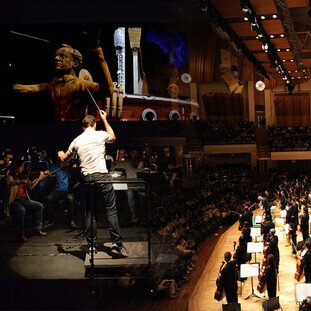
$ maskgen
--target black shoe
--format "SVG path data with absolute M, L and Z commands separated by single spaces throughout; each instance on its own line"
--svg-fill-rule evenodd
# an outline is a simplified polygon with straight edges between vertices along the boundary
M 113 243 L 112 246 L 112 252 L 118 254 L 120 256 L 125 257 L 129 257 L 129 255 L 126 249 L 123 245 L 119 246 L 117 244 Z

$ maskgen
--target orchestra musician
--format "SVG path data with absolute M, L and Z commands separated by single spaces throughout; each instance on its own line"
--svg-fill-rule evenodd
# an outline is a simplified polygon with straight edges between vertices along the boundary
M 251 232 L 250 223 L 249 225 L 248 221 L 246 221 L 243 223 L 243 227 L 241 232 L 246 242 L 250 242 L 252 241 Z
M 269 299 L 276 297 L 277 281 L 277 272 L 275 260 L 273 254 L 270 253 L 268 256 L 268 262 L 263 275 L 262 278 L 262 282 L 266 283 L 268 294 Z
M 303 210 L 303 214 L 300 220 L 300 231 L 302 232 L 303 240 L 304 241 L 306 241 L 307 238 L 309 238 L 309 218 L 308 207 L 306 206 L 304 206 Z
M 226 297 L 227 303 L 237 303 L 238 301 L 238 297 L 237 292 L 238 288 L 237 279 L 237 275 L 236 260 L 231 260 L 232 256 L 233 255 L 229 252 L 224 253 L 224 258 L 226 263 L 220 273 L 220 283 L 221 285 L 224 289 Z
M 261 228 L 263 236 L 263 240 L 266 241 L 266 240 L 271 228 L 272 229 L 275 228 L 275 225 L 272 219 L 271 215 L 266 215 L 261 224 Z
M 240 236 L 239 239 L 239 244 L 234 253 L 233 257 L 236 261 L 238 271 L 240 272 L 240 268 L 241 264 L 243 264 L 247 263 L 250 259 L 250 255 L 251 254 L 247 253 L 247 242 L 245 238 L 246 237 Z M 244 281 L 246 279 L 238 277 L 240 281 Z
M 244 224 L 244 223 L 246 220 L 251 228 L 253 225 L 252 221 L 253 217 L 253 213 L 248 206 L 245 206 L 244 209 L 244 213 L 240 216 L 239 221 L 241 229 L 242 228 Z
M 305 278 L 305 283 L 311 283 L 311 238 L 309 238 L 305 241 L 305 245 L 307 248 L 307 250 L 303 257 L 299 257 L 300 260 L 303 267 Z
M 269 244 L 269 254 L 271 254 L 274 256 L 275 266 L 277 273 L 279 272 L 279 265 L 280 255 L 278 245 L 278 236 L 274 233 L 276 233 L 276 231 L 273 227 L 272 229 L 270 229 L 268 237 L 267 235 L 266 244 Z
M 292 244 L 292 254 L 297 254 L 297 249 L 296 251 L 297 245 L 297 224 L 293 222 L 290 222 L 289 225 L 289 237 Z
M 28 177 L 25 173 L 24 167 L 24 163 L 19 160 L 14 160 L 6 177 L 6 183 L 8 187 L 7 207 L 7 211 L 12 215 L 15 220 L 17 229 L 18 239 L 22 242 L 26 242 L 27 240 L 25 233 L 25 218 L 26 212 L 30 212 L 33 214 L 34 224 L 34 228 L 36 231 L 36 235 L 41 236 L 45 236 L 47 233 L 42 231 L 43 217 L 43 212 L 44 206 L 39 202 L 30 199 L 27 189 L 33 189 L 44 177 L 44 173 L 45 172 L 41 171 L 39 177 L 32 181 Z
M 271 217 L 271 209 L 270 211 L 271 205 L 269 199 L 265 196 L 260 196 L 262 195 L 258 196 L 258 199 L 262 205 L 263 209 L 264 209 L 264 213 L 266 216 L 270 215 Z

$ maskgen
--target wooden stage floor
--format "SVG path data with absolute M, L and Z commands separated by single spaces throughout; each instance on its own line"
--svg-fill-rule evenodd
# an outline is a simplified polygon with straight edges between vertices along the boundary
M 222 302 L 215 301 L 214 296 L 216 279 L 218 275 L 219 268 L 223 259 L 223 254 L 227 251 L 233 252 L 234 246 L 234 241 L 238 241 L 240 234 L 237 222 L 229 228 L 226 232 L 221 235 L 213 252 L 189 300 L 188 311 L 204 311 L 208 310 L 217 311 L 222 311 L 222 304 L 227 303 L 225 297 Z M 294 276 L 296 269 L 296 259 L 291 255 L 292 250 L 288 243 L 283 227 L 283 221 L 280 217 L 277 209 L 274 213 L 277 234 L 279 238 L 280 261 L 279 272 L 279 286 L 277 289 L 277 294 L 280 298 L 280 304 L 284 311 L 292 311 L 300 309 L 295 300 L 294 284 L 296 283 Z M 238 300 L 243 311 L 253 311 L 262 310 L 262 302 L 267 299 L 267 292 L 259 294 L 256 289 L 258 283 L 257 278 L 253 277 L 254 291 L 259 298 L 253 296 L 245 300 L 252 292 L 251 285 L 251 278 L 247 279 L 241 290 L 241 284 L 239 281 L 239 291 Z M 256 261 L 261 263 L 262 254 L 256 254 Z M 253 213 L 261 215 L 262 211 L 258 209 Z M 299 231 L 297 241 L 303 240 Z M 252 257 L 252 262 L 254 262 L 254 253 Z M 301 282 L 305 282 L 303 277 Z

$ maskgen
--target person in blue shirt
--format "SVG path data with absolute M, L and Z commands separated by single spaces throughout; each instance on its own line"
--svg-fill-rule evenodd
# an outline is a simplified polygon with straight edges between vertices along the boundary
M 46 199 L 47 211 L 48 225 L 54 225 L 55 212 L 58 204 L 60 200 L 65 200 L 68 208 L 69 221 L 71 230 L 77 229 L 77 226 L 75 218 L 75 213 L 76 201 L 74 193 L 70 189 L 70 185 L 71 173 L 70 169 L 66 166 L 62 166 L 59 162 L 56 163 L 48 163 L 48 173 L 53 175 L 54 185 L 51 192 L 47 195 Z

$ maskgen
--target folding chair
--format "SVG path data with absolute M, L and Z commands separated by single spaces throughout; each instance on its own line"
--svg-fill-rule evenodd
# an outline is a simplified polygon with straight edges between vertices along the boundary
M 283 311 L 282 307 L 280 305 L 279 300 L 279 296 L 272 298 L 264 301 L 262 304 L 263 311 L 272 311 L 281 309 Z

